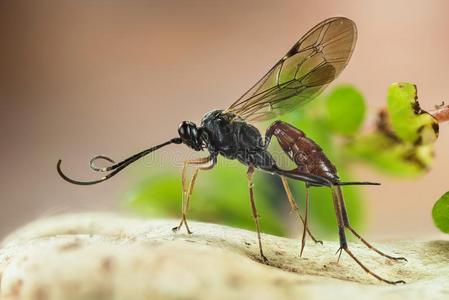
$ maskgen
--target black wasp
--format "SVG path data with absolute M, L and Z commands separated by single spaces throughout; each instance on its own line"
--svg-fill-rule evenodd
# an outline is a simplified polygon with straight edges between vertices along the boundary
M 404 283 L 404 281 L 392 281 L 384 279 L 370 270 L 355 257 L 348 247 L 345 234 L 345 229 L 349 230 L 367 246 L 382 256 L 395 260 L 405 260 L 405 258 L 390 256 L 372 246 L 357 233 L 350 225 L 340 185 L 377 184 L 368 182 L 341 182 L 338 176 L 336 168 L 325 155 L 320 147 L 300 130 L 284 122 L 276 121 L 267 129 L 264 139 L 258 129 L 249 122 L 271 119 L 295 109 L 313 99 L 331 82 L 337 77 L 348 63 L 356 43 L 357 33 L 355 22 L 343 17 L 334 17 L 323 21 L 310 30 L 252 87 L 228 108 L 224 110 L 215 110 L 203 115 L 200 126 L 185 120 L 179 125 L 178 132 L 180 136 L 136 154 L 118 163 L 105 156 L 97 156 L 91 159 L 90 166 L 94 171 L 110 173 L 100 179 L 93 181 L 77 181 L 66 176 L 61 169 L 61 160 L 58 161 L 57 169 L 62 178 L 71 183 L 81 185 L 91 185 L 107 180 L 135 161 L 160 148 L 170 144 L 184 144 L 196 151 L 208 151 L 210 156 L 184 162 L 182 174 L 183 195 L 182 216 L 180 224 L 172 230 L 177 231 L 184 225 L 191 234 L 186 218 L 189 201 L 199 170 L 211 170 L 217 162 L 217 156 L 221 155 L 229 159 L 236 159 L 248 167 L 247 175 L 252 212 L 256 225 L 260 254 L 264 262 L 268 262 L 263 253 L 259 224 L 259 219 L 255 203 L 253 189 L 253 174 L 256 169 L 278 175 L 282 182 L 292 209 L 296 211 L 304 226 L 301 249 L 301 255 L 304 248 L 306 231 L 314 241 L 318 242 L 310 232 L 307 225 L 308 189 L 312 186 L 325 186 L 331 189 L 339 232 L 340 245 L 339 256 L 344 250 L 362 268 L 377 279 L 391 284 Z M 306 182 L 305 217 L 301 215 L 289 189 L 287 177 Z M 296 164 L 296 168 L 288 170 L 279 167 L 273 157 L 267 149 L 273 136 L 290 159 Z M 186 169 L 188 165 L 195 165 L 195 170 L 188 185 L 186 178 Z M 98 160 L 107 160 L 112 166 L 100 168 L 94 163 Z

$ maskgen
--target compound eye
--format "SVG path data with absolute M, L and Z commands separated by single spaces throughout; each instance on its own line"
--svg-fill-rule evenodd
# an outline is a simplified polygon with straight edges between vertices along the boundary
M 179 135 L 182 137 L 183 137 L 187 136 L 189 131 L 188 124 L 186 122 L 182 122 L 179 127 L 178 130 Z
M 191 137 L 191 136 L 196 134 L 197 131 L 196 128 L 195 124 L 185 121 L 181 123 L 178 129 L 178 132 L 181 138 L 186 138 L 184 139 Z

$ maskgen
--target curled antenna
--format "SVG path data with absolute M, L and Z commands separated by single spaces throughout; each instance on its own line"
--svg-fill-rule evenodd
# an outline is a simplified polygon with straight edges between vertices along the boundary
M 111 170 L 112 166 L 100 168 L 101 167 L 96 167 L 95 162 L 96 161 L 100 159 L 105 160 L 113 164 L 115 164 L 115 161 L 107 156 L 99 155 L 100 156 L 96 156 L 91 159 L 89 164 L 91 169 L 98 172 L 107 172 Z
M 58 160 L 57 166 L 57 170 L 60 176 L 65 180 L 70 183 L 78 185 L 91 185 L 99 183 L 109 179 L 134 162 L 139 159 L 161 148 L 170 144 L 179 144 L 183 141 L 179 138 L 174 138 L 159 145 L 154 146 L 138 153 L 116 164 L 115 161 L 107 156 L 101 155 L 93 157 L 90 161 L 90 168 L 97 172 L 111 172 L 97 180 L 89 181 L 81 181 L 75 180 L 65 175 L 61 168 L 61 160 Z M 106 167 L 97 167 L 95 163 L 99 160 L 105 160 L 113 164 Z

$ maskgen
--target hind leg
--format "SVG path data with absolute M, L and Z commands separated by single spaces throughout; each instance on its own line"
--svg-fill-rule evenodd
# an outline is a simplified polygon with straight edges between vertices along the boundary
M 336 194 L 338 198 L 338 200 L 340 204 L 343 221 L 345 228 L 346 228 L 350 231 L 364 244 L 370 249 L 383 256 L 389 259 L 396 260 L 402 260 L 407 261 L 407 259 L 403 257 L 394 257 L 385 253 L 378 249 L 373 246 L 368 242 L 359 234 L 353 228 L 350 224 L 348 216 L 343 198 L 342 192 L 340 187 L 336 187 Z
M 340 201 L 339 192 L 339 186 L 332 186 L 332 195 L 334 207 L 336 214 L 338 227 L 339 231 L 340 247 L 337 251 L 339 254 L 339 259 L 343 250 L 363 269 L 363 270 L 377 279 L 386 283 L 395 285 L 393 284 L 406 283 L 402 280 L 396 281 L 391 281 L 384 278 L 378 275 L 372 271 L 361 262 L 350 250 L 347 243 L 345 233 L 345 218 L 348 218 L 343 216 L 343 209 L 346 209 L 342 205 L 343 201 Z

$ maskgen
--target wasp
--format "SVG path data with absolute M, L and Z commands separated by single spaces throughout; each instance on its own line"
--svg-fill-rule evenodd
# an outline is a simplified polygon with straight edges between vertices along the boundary
M 252 123 L 258 121 L 270 120 L 300 107 L 318 96 L 343 70 L 351 58 L 357 39 L 357 30 L 354 21 L 344 17 L 334 17 L 322 21 L 311 29 L 253 86 L 227 108 L 212 111 L 205 114 L 199 125 L 189 121 L 182 121 L 178 128 L 178 136 L 166 142 L 138 153 L 118 163 L 106 156 L 96 156 L 91 159 L 90 166 L 94 171 L 108 173 L 103 178 L 91 181 L 79 181 L 68 177 L 61 169 L 61 159 L 57 164 L 57 170 L 62 178 L 71 183 L 81 185 L 92 185 L 109 179 L 137 160 L 169 144 L 183 144 L 196 151 L 207 151 L 208 155 L 202 158 L 184 161 L 182 173 L 183 197 L 182 213 L 180 224 L 172 229 L 178 231 L 185 225 L 187 232 L 191 233 L 187 220 L 189 202 L 199 171 L 211 170 L 216 164 L 218 156 L 238 161 L 246 166 L 250 203 L 256 227 L 260 255 L 263 262 L 268 263 L 263 251 L 259 218 L 254 197 L 253 173 L 258 170 L 279 176 L 281 180 L 291 207 L 297 214 L 304 226 L 300 255 L 304 250 L 306 231 L 315 242 L 319 242 L 310 232 L 307 221 L 310 187 L 327 187 L 331 190 L 338 227 L 340 246 L 337 252 L 340 256 L 344 250 L 362 269 L 379 280 L 389 284 L 406 283 L 402 280 L 394 281 L 388 280 L 374 273 L 359 260 L 348 247 L 345 230 L 349 231 L 368 247 L 386 258 L 394 260 L 407 260 L 402 257 L 394 257 L 379 250 L 366 241 L 350 224 L 341 188 L 342 185 L 377 185 L 370 182 L 345 182 L 340 180 L 336 168 L 327 157 L 319 145 L 307 136 L 304 132 L 290 124 L 277 120 L 272 123 L 263 135 Z M 304 182 L 306 187 L 305 208 L 305 216 L 301 216 L 288 184 L 287 178 Z M 267 148 L 274 137 L 283 150 L 296 167 L 292 169 L 282 169 Z M 186 172 L 188 166 L 194 166 L 195 170 L 188 183 Z M 100 168 L 96 165 L 97 160 L 106 160 L 112 165 Z

